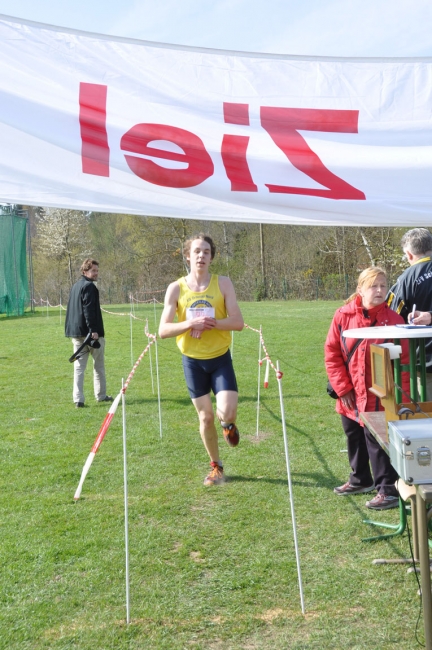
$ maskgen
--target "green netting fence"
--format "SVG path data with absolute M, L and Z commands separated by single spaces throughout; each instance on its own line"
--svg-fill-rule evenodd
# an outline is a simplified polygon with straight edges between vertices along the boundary
M 5 213 L 3 209 L 0 213 L 0 313 L 11 315 L 22 315 L 30 300 L 27 271 L 26 242 L 27 228 L 27 220 L 12 212 Z

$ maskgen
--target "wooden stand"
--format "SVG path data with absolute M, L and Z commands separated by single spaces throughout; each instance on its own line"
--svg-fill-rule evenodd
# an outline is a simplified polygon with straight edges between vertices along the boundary
M 380 398 L 383 407 L 385 411 L 385 416 L 386 422 L 404 419 L 419 419 L 428 417 L 432 417 L 432 402 L 415 402 L 417 403 L 402 401 L 398 402 L 396 398 L 396 392 L 401 393 L 395 387 L 394 375 L 388 348 L 375 344 L 370 344 L 372 375 L 372 385 L 369 389 L 373 394 Z M 395 366 L 395 374 L 400 375 L 400 369 Z

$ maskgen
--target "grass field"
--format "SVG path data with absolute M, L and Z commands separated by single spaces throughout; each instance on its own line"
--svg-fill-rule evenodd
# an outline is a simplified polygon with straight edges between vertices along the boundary
M 368 545 L 360 539 L 376 531 L 363 524 L 366 497 L 336 497 L 332 488 L 346 480 L 349 472 L 344 438 L 333 400 L 327 397 L 322 347 L 336 303 L 242 303 L 245 322 L 258 329 L 262 324 L 265 343 L 273 361 L 280 360 L 306 613 L 301 613 L 277 382 L 272 372 L 268 390 L 261 389 L 260 426 L 256 437 L 256 418 L 258 335 L 248 329 L 234 335 L 234 358 L 240 393 L 238 424 L 241 434 L 240 446 L 232 450 L 221 440 L 222 457 L 229 480 L 223 487 L 203 488 L 208 462 L 198 434 L 197 419 L 184 385 L 180 357 L 173 340 L 158 341 L 163 433 L 160 440 L 157 397 L 152 391 L 149 357 L 145 356 L 126 393 L 128 455 L 131 624 L 126 626 L 125 587 L 123 475 L 121 407 L 118 412 L 89 472 L 80 501 L 72 499 L 84 464 L 108 407 L 93 400 L 90 367 L 86 379 L 86 409 L 72 407 L 72 366 L 67 362 L 73 348 L 63 334 L 64 318 L 57 309 L 18 319 L 0 318 L 1 443 L 0 454 L 0 648 L 9 650 L 76 649 L 81 650 L 192 649 L 201 650 L 411 650 L 418 647 L 414 634 L 419 613 L 416 579 L 402 566 L 374 566 L 373 558 L 409 556 L 408 535 Z M 108 393 L 117 395 L 131 368 L 131 326 L 129 317 L 105 314 Z M 133 321 L 133 356 L 135 360 L 147 344 L 142 321 Z M 141 306 L 135 315 L 149 319 L 149 330 L 155 333 L 161 307 Z M 397 510 L 377 515 L 382 521 L 397 522 Z M 125 312 L 126 307 L 109 308 L 111 312 Z M 417 635 L 423 640 L 422 620 Z

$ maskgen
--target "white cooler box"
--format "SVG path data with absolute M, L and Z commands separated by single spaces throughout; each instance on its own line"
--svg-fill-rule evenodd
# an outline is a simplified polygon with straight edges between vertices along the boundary
M 432 484 L 432 418 L 419 419 L 388 422 L 390 461 L 400 477 L 408 484 Z

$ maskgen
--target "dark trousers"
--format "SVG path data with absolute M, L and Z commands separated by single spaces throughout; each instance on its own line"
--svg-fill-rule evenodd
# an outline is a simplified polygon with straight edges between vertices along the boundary
M 347 443 L 348 457 L 352 472 L 349 479 L 350 484 L 354 486 L 362 486 L 366 487 L 374 484 L 377 491 L 390 495 L 397 496 L 398 493 L 395 487 L 395 482 L 398 478 L 398 474 L 392 466 L 390 462 L 388 454 L 384 451 L 367 428 L 362 426 L 353 420 L 341 414 L 342 423 L 347 439 Z

